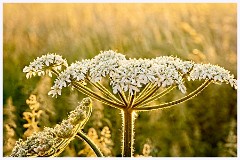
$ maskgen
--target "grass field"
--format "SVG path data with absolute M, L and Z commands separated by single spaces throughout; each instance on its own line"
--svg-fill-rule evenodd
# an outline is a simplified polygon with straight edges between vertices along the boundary
M 62 97 L 54 100 L 46 95 L 53 82 L 46 78 L 35 78 L 27 80 L 21 69 L 38 56 L 51 52 L 55 52 L 61 55 L 70 62 L 87 58 L 92 58 L 102 50 L 116 50 L 130 58 L 153 58 L 157 56 L 170 55 L 177 56 L 185 60 L 191 60 L 205 63 L 218 64 L 237 76 L 237 4 L 114 4 L 10 4 L 4 3 L 3 8 L 3 91 L 4 110 L 10 105 L 6 102 L 11 96 L 13 101 L 16 128 L 12 126 L 14 134 L 11 138 L 15 140 L 23 136 L 26 129 L 22 127 L 26 122 L 22 117 L 23 112 L 27 110 L 28 106 L 25 101 L 32 94 L 36 94 L 43 110 L 49 109 L 46 119 L 40 121 L 39 126 L 41 130 L 44 125 L 52 126 L 67 116 L 67 112 L 73 109 L 84 96 L 81 94 L 65 90 Z M 144 144 L 149 144 L 151 148 L 151 156 L 163 157 L 170 156 L 195 156 L 199 157 L 214 156 L 236 156 L 236 131 L 237 109 L 237 93 L 227 85 L 217 85 L 213 84 L 195 99 L 171 109 L 139 114 L 136 126 L 135 154 L 142 154 Z M 99 133 L 104 126 L 109 126 L 114 144 L 110 156 L 121 156 L 120 144 L 121 128 L 120 114 L 115 110 L 94 101 L 95 109 L 92 118 L 86 127 L 85 133 L 92 127 Z M 67 151 L 60 156 L 77 156 L 84 145 L 78 141 L 73 141 Z M 182 96 L 180 92 L 175 93 L 165 99 L 170 100 Z M 4 127 L 4 143 L 7 143 L 8 133 Z M 10 115 L 6 114 L 4 118 L 4 124 L 8 123 Z M 4 156 L 9 155 L 10 149 L 4 148 Z M 194 89 L 197 85 L 190 83 L 188 87 Z

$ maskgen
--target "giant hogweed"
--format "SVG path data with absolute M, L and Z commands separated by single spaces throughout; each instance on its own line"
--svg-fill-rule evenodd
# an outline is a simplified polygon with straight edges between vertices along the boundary
M 184 61 L 176 57 L 163 56 L 151 59 L 126 59 L 124 55 L 111 50 L 103 52 L 91 59 L 85 59 L 81 61 L 77 61 L 68 66 L 67 61 L 60 56 L 55 54 L 48 54 L 36 59 L 23 69 L 27 78 L 38 75 L 39 76 L 47 74 L 51 77 L 53 72 L 57 77 L 54 82 L 49 95 L 56 97 L 61 94 L 61 90 L 65 87 L 70 86 L 76 89 L 80 92 L 107 105 L 121 110 L 122 114 L 122 132 L 123 136 L 122 145 L 122 156 L 127 157 L 131 157 L 133 154 L 134 127 L 135 113 L 141 111 L 148 111 L 166 108 L 179 104 L 191 99 L 196 96 L 207 87 L 210 83 L 225 83 L 230 84 L 233 88 L 237 89 L 237 81 L 229 71 L 217 65 L 205 64 L 197 64 L 192 61 Z M 169 102 L 156 105 L 149 105 L 154 101 L 160 98 L 177 88 L 184 94 L 186 93 L 185 81 L 195 81 L 197 80 L 204 81 L 200 86 L 190 93 L 179 99 Z M 109 90 L 103 85 L 104 79 L 109 81 L 112 88 Z M 90 86 L 97 88 L 102 94 L 100 95 L 94 92 Z

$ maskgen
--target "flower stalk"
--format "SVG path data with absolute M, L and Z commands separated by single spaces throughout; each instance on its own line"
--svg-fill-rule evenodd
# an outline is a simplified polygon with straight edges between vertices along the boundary
M 165 89 L 165 90 L 159 93 L 156 93 L 156 94 L 152 96 L 147 99 L 146 99 L 140 103 L 140 102 L 134 104 L 133 108 L 140 106 L 142 106 L 158 99 L 159 99 L 164 96 L 170 92 L 175 88 L 176 88 L 176 86 L 172 86 Z
M 146 108 L 146 106 L 139 108 L 135 108 L 132 110 L 139 111 L 147 111 L 159 109 L 168 108 L 175 105 L 179 104 L 191 99 L 196 96 L 206 88 L 211 82 L 211 80 L 208 80 L 206 81 L 200 86 L 195 90 L 188 95 L 182 98 L 181 99 L 166 103 L 158 105 L 152 106 L 147 106 Z
M 123 124 L 122 127 L 123 138 L 122 151 L 122 156 L 125 157 L 132 157 L 133 155 L 133 151 L 134 135 L 134 121 L 133 114 L 134 114 L 132 110 L 130 109 L 126 109 L 122 111 Z
M 90 147 L 96 155 L 98 157 L 104 157 L 100 150 L 97 146 L 91 139 L 87 137 L 87 135 L 81 131 L 79 131 L 76 136 L 78 138 L 85 141 Z

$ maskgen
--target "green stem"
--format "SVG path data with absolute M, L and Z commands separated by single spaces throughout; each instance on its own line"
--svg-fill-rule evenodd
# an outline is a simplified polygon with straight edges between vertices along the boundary
M 133 114 L 134 114 L 132 110 L 130 109 L 124 109 L 126 110 L 122 110 L 123 125 L 122 126 L 123 139 L 122 152 L 122 156 L 125 157 L 132 157 L 133 155 L 133 143 L 134 131 L 133 133 L 134 125 L 134 119 Z
M 139 108 L 135 108 L 132 110 L 139 111 L 147 111 L 159 109 L 164 108 L 166 108 L 179 104 L 191 99 L 196 96 L 212 82 L 211 80 L 208 80 L 206 81 L 200 86 L 195 90 L 188 95 L 182 98 L 181 99 L 166 103 L 158 105 L 146 107 Z
M 133 108 L 147 104 L 158 99 L 162 97 L 171 91 L 175 88 L 176 88 L 176 86 L 172 86 L 167 88 L 166 89 L 159 93 L 158 93 L 155 95 L 151 97 L 150 97 L 144 101 L 140 103 L 137 103 L 133 105 Z
M 123 105 L 119 104 L 108 99 L 99 95 L 98 95 L 92 91 L 88 88 L 76 82 L 72 82 L 72 85 L 77 89 L 84 94 L 97 100 L 101 102 L 110 106 L 112 106 L 119 109 L 123 109 Z
M 91 82 L 88 78 L 87 80 L 89 83 L 90 84 L 98 89 L 99 91 L 110 99 L 116 102 L 117 103 L 124 105 L 123 104 L 119 99 L 118 99 L 110 92 L 103 86 L 99 83 L 98 82 L 96 83 Z
M 144 94 L 146 94 L 150 88 L 152 88 L 153 84 L 154 83 L 149 83 L 143 88 L 142 92 L 141 90 L 136 99 L 137 102 Z
M 156 85 L 154 86 L 147 91 L 145 91 L 147 92 L 143 94 L 142 97 L 137 100 L 136 101 L 135 105 L 133 106 L 136 106 L 140 104 L 145 101 L 145 100 L 149 98 L 153 95 L 154 95 L 154 93 L 160 88 Z
M 142 91 L 141 90 L 136 99 L 136 103 L 137 102 L 141 99 L 142 99 L 142 97 L 146 94 L 147 94 L 148 91 L 152 88 L 154 84 L 152 83 L 148 83 L 144 88 Z
M 125 106 L 127 106 L 128 105 L 125 94 L 123 93 L 125 92 L 118 92 L 119 95 L 122 101 L 124 102 Z
M 77 137 L 85 141 L 90 147 L 94 152 L 95 153 L 97 157 L 104 157 L 100 150 L 92 140 L 88 137 L 87 136 L 86 134 L 85 134 L 81 131 L 77 133 L 76 137 Z

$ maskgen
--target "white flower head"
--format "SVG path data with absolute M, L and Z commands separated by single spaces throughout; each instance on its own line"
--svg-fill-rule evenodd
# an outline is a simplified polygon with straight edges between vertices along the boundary
M 119 66 L 119 62 L 126 60 L 124 55 L 120 54 L 121 53 L 117 53 L 114 51 L 110 50 L 108 51 L 101 51 L 99 55 L 96 56 L 91 60 L 89 68 L 89 74 L 92 82 L 96 82 L 101 81 L 102 78 L 107 76 L 109 74 L 116 71 L 116 70 Z
M 226 84 L 230 83 L 230 84 L 233 88 L 237 89 L 237 80 L 233 78 L 235 77 L 229 73 L 231 72 L 227 70 L 226 70 L 222 67 L 216 65 L 208 64 L 195 64 L 188 78 L 190 80 L 203 80 L 208 79 L 214 81 L 212 82 L 221 83 L 226 83 Z
M 62 56 L 57 55 L 53 53 L 49 53 L 46 55 L 42 55 L 44 56 L 38 57 L 32 62 L 31 62 L 29 66 L 25 66 L 23 70 L 24 73 L 26 73 L 26 78 L 31 78 L 33 76 L 37 76 L 35 75 L 41 76 L 46 74 L 50 76 L 52 76 L 51 71 L 49 70 L 51 67 L 57 71 L 61 70 L 62 66 L 68 67 L 67 61 L 62 58 Z
M 176 85 L 182 93 L 186 93 L 186 88 L 184 84 L 185 79 L 192 80 L 211 80 L 217 83 L 229 83 L 232 87 L 237 88 L 237 81 L 229 71 L 219 66 L 208 64 L 196 64 L 192 61 L 184 61 L 176 57 L 168 56 L 162 56 L 151 59 L 126 59 L 124 55 L 111 50 L 107 51 L 101 51 L 100 54 L 91 59 L 79 61 L 72 64 L 63 71 L 62 71 L 54 82 L 54 85 L 49 93 L 49 95 L 56 97 L 61 94 L 62 88 L 69 86 L 72 81 L 82 82 L 89 81 L 93 83 L 99 82 L 104 78 L 109 78 L 112 89 L 114 94 L 121 92 L 128 92 L 132 94 L 140 91 L 142 87 L 143 87 L 149 83 L 153 83 L 153 84 L 163 88 Z M 56 70 L 61 70 L 61 66 L 67 66 L 66 61 L 62 59 L 62 57 L 55 54 L 49 54 L 38 58 L 28 66 L 22 70 L 27 73 L 27 78 L 37 75 L 40 76 L 46 74 L 50 75 L 49 70 L 44 68 L 51 66 Z

